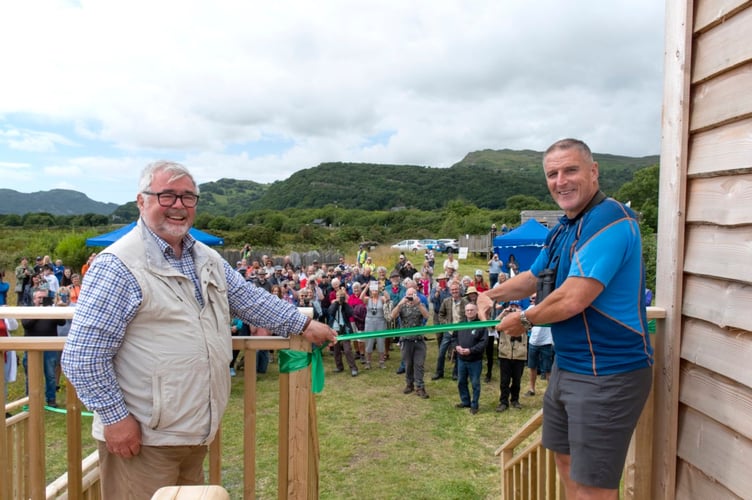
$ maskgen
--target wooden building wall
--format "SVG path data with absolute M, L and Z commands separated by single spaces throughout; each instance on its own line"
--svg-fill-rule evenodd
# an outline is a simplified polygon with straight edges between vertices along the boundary
M 657 338 L 655 410 L 652 497 L 658 499 L 752 498 L 752 26 L 752 1 L 728 0 L 667 0 L 664 102 L 663 110 L 656 306 L 667 309 L 665 331 Z

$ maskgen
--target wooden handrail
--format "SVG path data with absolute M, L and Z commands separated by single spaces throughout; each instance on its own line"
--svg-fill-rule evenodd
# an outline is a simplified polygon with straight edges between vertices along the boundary
M 28 472 L 20 475 L 11 473 L 11 453 L 6 432 L 0 432 L 0 498 L 13 498 L 14 487 L 20 498 L 44 499 L 66 492 L 68 498 L 84 498 L 87 490 L 98 487 L 98 466 L 91 463 L 98 460 L 96 452 L 82 460 L 81 418 L 82 406 L 72 385 L 68 384 L 66 401 L 67 449 L 67 473 L 46 487 L 45 480 L 44 400 L 43 385 L 43 351 L 63 351 L 66 337 L 2 337 L 0 341 L 0 352 L 15 350 L 28 352 L 29 397 L 6 406 L 4 392 L 0 397 L 4 407 L 11 410 L 28 404 L 28 411 L 16 415 L 5 423 L 7 427 L 22 421 L 29 421 L 26 448 Z M 310 367 L 290 374 L 280 373 L 279 485 L 278 498 L 305 499 L 318 499 L 318 443 L 316 429 L 315 400 L 311 391 Z M 246 361 L 244 383 L 244 499 L 255 499 L 256 387 L 256 351 L 288 349 L 310 351 L 311 345 L 297 334 L 289 338 L 275 337 L 232 337 L 232 348 L 244 351 Z M 71 319 L 75 309 L 51 307 L 3 307 L 1 317 L 54 319 L 61 318 Z M 209 449 L 209 480 L 211 484 L 221 484 L 221 426 L 219 432 Z M 20 490 L 20 477 L 27 477 L 26 492 Z M 0 369 L 0 387 L 4 382 L 4 372 Z M 311 308 L 301 308 L 301 312 L 311 315 Z

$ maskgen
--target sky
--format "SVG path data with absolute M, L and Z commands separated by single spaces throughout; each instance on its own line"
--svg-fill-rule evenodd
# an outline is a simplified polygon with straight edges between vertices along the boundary
M 361 162 L 450 167 L 470 152 L 485 149 L 529 149 L 541 151 L 561 137 L 583 138 L 594 152 L 634 156 L 659 154 L 663 75 L 664 2 L 657 0 L 486 0 L 468 1 L 442 0 L 320 1 L 194 0 L 37 0 L 4 2 L 0 8 L 0 187 L 27 193 L 59 188 L 81 191 L 94 200 L 121 204 L 135 199 L 140 171 L 150 162 L 164 158 L 185 164 L 199 183 L 230 177 L 268 184 L 324 162 Z

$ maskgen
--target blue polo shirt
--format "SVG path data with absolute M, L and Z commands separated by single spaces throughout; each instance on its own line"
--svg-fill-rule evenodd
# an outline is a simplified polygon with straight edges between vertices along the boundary
M 639 226 L 634 212 L 616 200 L 608 198 L 572 220 L 564 216 L 548 235 L 545 246 L 530 269 L 536 276 L 546 267 L 557 269 L 556 286 L 560 286 L 568 277 L 584 277 L 598 280 L 604 286 L 603 290 L 583 312 L 569 319 L 552 324 L 552 331 L 556 354 L 556 361 L 560 369 L 582 374 L 599 375 L 623 373 L 650 366 L 653 362 L 653 351 L 648 334 L 645 299 L 645 282 Z

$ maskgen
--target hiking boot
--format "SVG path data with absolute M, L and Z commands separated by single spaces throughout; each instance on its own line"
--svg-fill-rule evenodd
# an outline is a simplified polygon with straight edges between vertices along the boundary
M 424 388 L 425 387 L 421 387 L 416 390 L 416 395 L 421 398 L 424 399 L 428 399 L 429 397 Z
M 496 408 L 495 411 L 500 413 L 505 411 L 508 410 L 509 406 L 508 405 L 504 403 L 500 403 Z
M 408 394 L 414 391 L 414 386 L 410 385 L 408 385 L 403 389 L 403 393 L 406 394 Z
M 511 404 L 512 407 L 516 409 L 520 409 L 522 408 L 521 404 L 517 401 L 512 401 Z
M 461 403 L 457 403 L 456 405 L 455 403 L 455 408 L 462 409 L 466 408 L 470 408 L 470 405 L 468 405 Z
M 477 414 L 479 410 L 480 409 L 476 407 L 472 407 L 470 410 L 470 413 L 473 415 Z

